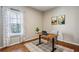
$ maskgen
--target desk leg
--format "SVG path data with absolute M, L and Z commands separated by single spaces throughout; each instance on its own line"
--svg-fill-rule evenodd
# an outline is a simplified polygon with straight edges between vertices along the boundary
M 41 35 L 39 35 L 39 44 L 38 42 L 37 46 L 41 44 L 42 44 L 41 39 Z
M 53 52 L 57 49 L 53 46 L 55 45 L 54 42 L 55 41 L 53 37 L 52 39 L 52 51 L 50 52 Z

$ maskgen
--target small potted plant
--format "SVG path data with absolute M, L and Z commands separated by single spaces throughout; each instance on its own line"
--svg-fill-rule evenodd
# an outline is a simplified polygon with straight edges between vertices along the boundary
M 37 26 L 35 30 L 37 34 L 38 32 L 39 34 L 39 28 Z

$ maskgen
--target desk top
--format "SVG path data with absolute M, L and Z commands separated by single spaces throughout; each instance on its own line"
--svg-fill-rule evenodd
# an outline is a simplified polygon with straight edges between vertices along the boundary
M 47 37 L 52 39 L 53 38 L 54 38 L 58 35 L 54 34 L 48 34 Z
M 52 34 L 48 33 L 48 35 L 42 35 L 42 32 L 38 33 L 40 35 L 43 37 L 47 38 L 51 38 L 49 39 L 54 38 L 58 36 L 56 34 Z

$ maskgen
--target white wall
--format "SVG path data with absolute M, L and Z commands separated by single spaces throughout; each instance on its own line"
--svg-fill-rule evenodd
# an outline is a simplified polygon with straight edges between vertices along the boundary
M 79 7 L 68 7 L 64 6 L 66 7 L 57 7 L 48 11 L 47 10 L 44 14 L 43 21 L 43 30 L 48 30 L 46 31 L 50 32 L 54 29 L 57 29 L 63 32 L 64 34 L 64 41 L 74 42 L 79 43 L 79 35 L 78 37 L 79 33 L 79 25 L 78 27 L 79 23 Z M 65 15 L 65 25 L 51 25 L 51 17 L 54 16 L 60 16 L 61 15 Z
M 25 17 L 24 22 L 24 28 L 25 32 L 24 32 L 26 36 L 26 37 L 30 38 L 35 35 L 35 28 L 38 27 L 39 27 L 40 30 L 42 30 L 42 19 L 43 15 L 42 17 L 42 12 L 35 10 L 31 8 L 26 7 L 25 12 L 24 19 Z

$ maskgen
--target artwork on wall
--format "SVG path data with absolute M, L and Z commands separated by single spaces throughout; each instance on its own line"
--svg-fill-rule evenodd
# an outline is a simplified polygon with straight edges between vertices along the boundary
M 65 24 L 65 15 L 61 16 L 56 16 L 51 18 L 51 24 L 54 25 L 60 25 Z
M 51 22 L 52 25 L 57 25 L 58 23 L 56 15 L 55 17 L 52 17 Z

